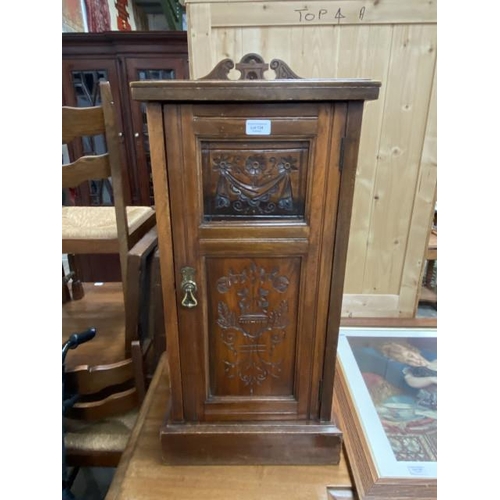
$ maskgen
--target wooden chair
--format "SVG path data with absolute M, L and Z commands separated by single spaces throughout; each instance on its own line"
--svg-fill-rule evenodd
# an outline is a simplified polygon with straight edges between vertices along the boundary
M 99 85 L 102 101 L 100 106 L 80 108 L 62 106 L 62 140 L 64 144 L 103 134 L 106 142 L 107 152 L 103 154 L 82 156 L 62 168 L 62 184 L 63 190 L 74 188 L 91 181 L 104 180 L 112 186 L 112 202 L 114 206 L 62 206 L 62 253 L 67 254 L 73 278 L 72 283 L 73 299 L 82 298 L 83 292 L 73 256 L 77 254 L 119 254 L 121 273 L 125 298 L 127 283 L 127 255 L 132 246 L 156 223 L 153 207 L 126 206 L 122 173 L 122 162 L 116 117 L 116 110 L 108 81 L 101 81 Z M 81 150 L 76 141 L 74 151 Z
M 147 340 L 153 343 L 152 355 L 146 360 L 146 373 L 148 380 L 152 378 L 161 354 L 166 349 L 163 308 L 163 299 L 160 273 L 157 226 L 155 226 L 130 250 L 128 258 L 128 303 L 126 309 L 125 342 L 126 348 L 131 346 L 133 341 L 140 339 L 142 343 Z M 130 353 L 126 351 L 126 355 L 130 355 Z
M 132 347 L 132 356 L 119 362 L 108 365 L 92 366 L 81 366 L 65 374 L 64 388 L 67 395 L 78 395 L 78 401 L 66 411 L 63 420 L 65 454 L 66 466 L 71 467 L 116 467 L 122 454 L 137 418 L 138 412 L 146 393 L 146 382 L 143 362 L 150 347 L 150 343 L 141 347 L 139 341 L 134 341 Z
M 158 335 L 163 334 L 163 308 L 161 291 L 157 293 L 159 286 L 159 259 L 157 249 L 157 232 L 154 226 L 128 253 L 128 262 L 130 269 L 127 274 L 129 289 L 124 315 L 125 349 L 125 358 L 118 362 L 106 364 L 90 364 L 90 360 L 95 359 L 99 354 L 86 348 L 89 364 L 72 367 L 64 376 L 64 391 L 67 396 L 77 394 L 80 399 L 65 412 L 64 425 L 65 453 L 66 465 L 74 468 L 68 483 L 73 481 L 80 467 L 116 467 L 125 448 L 150 382 L 150 375 L 156 367 L 158 355 Z M 88 303 L 84 308 L 88 317 Z M 91 348 L 93 340 L 85 346 Z
M 425 272 L 422 281 L 419 298 L 419 303 L 432 304 L 437 310 L 437 280 L 436 276 L 437 248 L 437 209 L 434 215 L 433 223 L 429 233 L 427 246 L 425 256 L 426 263 L 425 264 Z
M 132 340 L 140 340 L 142 344 L 149 341 L 154 343 L 145 362 L 147 376 L 152 375 L 160 354 L 165 350 L 165 342 L 162 295 L 157 242 L 157 229 L 156 224 L 129 250 L 127 272 L 127 301 L 123 301 L 122 283 L 105 283 L 101 286 L 96 286 L 92 283 L 84 283 L 85 295 L 81 300 L 71 300 L 62 306 L 62 343 L 72 332 L 85 330 L 91 323 L 99 333 L 96 340 L 82 346 L 69 357 L 68 363 L 71 368 L 83 364 L 107 364 L 131 357 Z

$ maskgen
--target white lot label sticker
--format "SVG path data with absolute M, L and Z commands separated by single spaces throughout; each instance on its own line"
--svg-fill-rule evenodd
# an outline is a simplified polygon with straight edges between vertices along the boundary
M 271 135 L 271 120 L 246 120 L 246 135 Z

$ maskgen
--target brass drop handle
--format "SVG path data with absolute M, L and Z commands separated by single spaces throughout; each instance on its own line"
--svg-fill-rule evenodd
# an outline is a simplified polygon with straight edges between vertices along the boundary
M 191 308 L 196 307 L 198 303 L 194 295 L 197 290 L 197 285 L 195 281 L 195 269 L 190 267 L 183 267 L 181 270 L 182 277 L 181 288 L 184 293 L 184 297 L 181 303 L 181 305 L 187 308 Z

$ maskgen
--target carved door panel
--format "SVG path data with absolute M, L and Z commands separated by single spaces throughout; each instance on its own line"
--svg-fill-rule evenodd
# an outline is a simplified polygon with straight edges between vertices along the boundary
M 298 420 L 318 417 L 318 390 L 321 375 L 330 286 L 336 211 L 340 179 L 339 158 L 347 106 L 342 103 L 260 104 L 256 106 L 242 103 L 222 105 L 199 104 L 166 105 L 164 111 L 167 159 L 167 174 L 170 199 L 179 338 L 182 398 L 173 398 L 173 421 Z

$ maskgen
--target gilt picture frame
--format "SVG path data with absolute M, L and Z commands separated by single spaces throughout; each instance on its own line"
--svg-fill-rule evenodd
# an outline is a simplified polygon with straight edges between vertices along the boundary
M 437 328 L 374 328 L 342 327 L 340 331 L 334 393 L 334 406 L 339 426 L 343 432 L 345 450 L 350 463 L 359 500 L 405 500 L 409 499 L 430 500 L 437 498 Z

